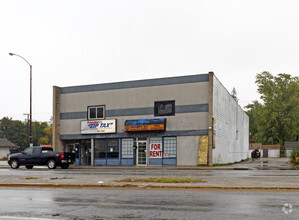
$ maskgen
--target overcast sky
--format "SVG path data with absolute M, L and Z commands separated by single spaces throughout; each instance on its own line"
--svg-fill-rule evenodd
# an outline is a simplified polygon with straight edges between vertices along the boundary
M 33 65 L 33 121 L 48 121 L 52 115 L 52 86 L 69 86 L 178 76 L 207 73 L 212 70 L 229 92 L 235 87 L 242 107 L 259 98 L 255 81 L 256 74 L 266 70 L 273 74 L 286 73 L 298 77 L 299 57 L 299 0 L 293 0 L 25 0 L 0 0 L 0 71 L 1 75 L 0 86 L 1 105 L 0 110 L 0 119 L 5 116 L 11 117 L 16 120 L 25 120 L 24 113 L 29 113 L 29 65 L 19 57 L 7 55 L 11 52 L 21 55 Z

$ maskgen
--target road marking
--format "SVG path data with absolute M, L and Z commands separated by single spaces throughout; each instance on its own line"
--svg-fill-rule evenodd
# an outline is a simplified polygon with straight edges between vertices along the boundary
M 285 214 L 291 214 L 293 210 L 292 205 L 287 203 L 283 205 L 282 210 Z

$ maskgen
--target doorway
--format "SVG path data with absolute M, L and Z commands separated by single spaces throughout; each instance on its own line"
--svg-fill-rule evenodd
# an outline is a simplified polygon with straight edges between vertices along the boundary
M 264 158 L 268 158 L 268 149 L 263 149 L 263 156 Z
M 70 143 L 66 145 L 65 153 L 66 152 L 73 153 L 75 153 L 75 163 L 73 163 L 77 166 L 78 166 L 80 161 L 79 152 L 79 143 Z
M 147 141 L 145 140 L 138 140 L 137 145 L 137 165 L 140 166 L 146 166 L 147 164 L 147 156 L 146 158 L 147 153 L 146 148 L 147 150 Z
M 80 165 L 91 165 L 91 142 L 89 141 L 82 141 L 81 143 L 80 156 L 81 154 L 80 161 Z

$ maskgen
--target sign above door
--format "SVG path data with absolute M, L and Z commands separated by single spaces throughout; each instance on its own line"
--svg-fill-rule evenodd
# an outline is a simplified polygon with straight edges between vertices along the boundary
M 166 118 L 161 118 L 157 119 L 148 119 L 130 120 L 126 120 L 125 123 L 124 127 L 124 131 L 128 132 L 145 131 L 165 131 L 166 127 Z

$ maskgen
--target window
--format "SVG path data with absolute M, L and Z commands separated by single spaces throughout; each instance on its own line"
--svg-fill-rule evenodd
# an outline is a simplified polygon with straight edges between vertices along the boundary
M 33 148 L 33 150 L 32 154 L 39 154 L 40 150 L 40 148 Z
M 119 156 L 119 139 L 108 139 L 108 145 L 107 154 L 107 158 L 118 158 Z
M 89 107 L 88 108 L 88 119 L 104 119 L 105 115 L 104 117 L 105 111 L 105 107 L 103 106 L 91 106 Z
M 106 158 L 106 139 L 95 139 L 94 150 L 94 157 L 97 158 Z
M 165 137 L 164 140 L 164 158 L 167 158 L 176 157 L 177 142 L 176 137 Z
M 132 139 L 122 139 L 122 158 L 133 158 L 133 150 L 134 140 Z
M 26 154 L 32 154 L 33 150 L 33 147 L 28 147 L 30 148 L 26 148 L 23 152 Z
M 99 159 L 119 158 L 119 139 L 95 139 L 94 146 L 94 158 Z
M 175 101 L 157 101 L 159 102 L 155 102 L 154 111 L 154 115 L 157 116 L 170 116 L 175 115 Z

